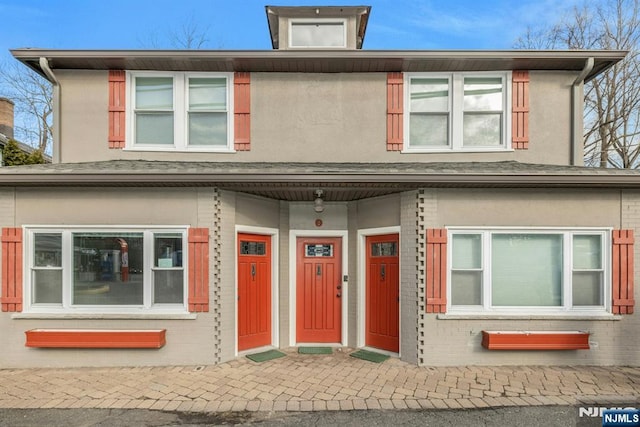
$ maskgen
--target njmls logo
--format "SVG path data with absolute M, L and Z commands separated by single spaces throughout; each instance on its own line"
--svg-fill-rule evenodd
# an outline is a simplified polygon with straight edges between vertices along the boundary
M 589 417 L 591 418 L 598 417 L 602 418 L 602 427 L 640 427 L 640 410 L 633 407 L 628 407 L 624 408 L 620 407 L 615 408 L 597 407 L 581 407 L 579 410 L 579 417 Z
M 579 407 L 579 417 L 603 417 L 605 411 L 627 411 L 625 410 L 633 411 L 637 411 L 637 409 L 632 407 L 623 408 L 619 407 L 618 408 L 610 407 L 612 408 L 600 407 Z
M 604 411 L 602 421 L 602 427 L 635 427 L 640 426 L 640 411 L 636 409 L 626 409 L 622 410 L 608 410 Z

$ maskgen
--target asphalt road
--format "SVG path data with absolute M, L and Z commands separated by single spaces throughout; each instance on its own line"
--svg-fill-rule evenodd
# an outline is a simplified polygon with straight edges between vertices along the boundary
M 601 426 L 601 420 L 597 418 L 587 419 L 578 417 L 578 410 L 574 407 L 516 407 L 475 410 L 381 410 L 359 411 L 293 412 L 264 413 L 246 412 L 233 412 L 213 414 L 169 412 L 141 410 L 105 409 L 0 409 L 0 427 L 60 426 L 69 427 L 113 427 L 212 426 L 234 425 L 243 426 L 338 426 L 342 425 L 375 427 L 380 426 L 435 426 L 439 427 L 482 426 L 563 426 L 578 426 L 582 427 Z

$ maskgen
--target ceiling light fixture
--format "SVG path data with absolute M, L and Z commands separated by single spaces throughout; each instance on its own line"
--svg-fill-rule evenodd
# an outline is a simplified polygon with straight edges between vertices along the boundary
M 322 197 L 324 193 L 322 189 L 317 189 L 315 192 L 316 197 L 314 203 L 314 208 L 315 212 L 319 213 L 323 212 L 325 208 L 324 203 L 324 201 Z

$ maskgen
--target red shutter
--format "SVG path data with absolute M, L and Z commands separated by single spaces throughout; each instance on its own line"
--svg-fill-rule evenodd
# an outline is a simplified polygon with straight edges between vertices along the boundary
M 234 147 L 236 151 L 250 151 L 250 72 L 236 72 L 234 76 Z
M 126 78 L 125 71 L 121 70 L 109 70 L 109 108 L 108 112 L 109 122 L 109 148 L 116 149 L 124 148 L 125 140 L 125 114 Z
M 512 149 L 528 149 L 529 141 L 529 71 L 513 71 L 512 76 Z
M 387 151 L 402 151 L 403 147 L 403 109 L 404 105 L 403 96 L 403 74 L 398 72 L 391 72 L 387 74 Z
M 445 313 L 446 309 L 446 287 L 447 267 L 446 263 L 447 257 L 447 229 L 428 229 L 426 241 L 427 250 L 426 257 L 426 313 Z
M 634 306 L 634 239 L 633 230 L 613 230 L 612 242 L 613 246 L 612 257 L 612 292 L 613 296 L 612 307 L 613 314 L 633 314 Z
M 209 312 L 209 228 L 190 228 L 188 237 L 189 253 L 189 269 L 188 273 L 189 287 L 189 292 L 188 303 L 190 312 Z
M 3 312 L 22 312 L 22 273 L 23 263 L 22 238 L 23 234 L 21 228 L 3 228 L 1 240 L 2 244 L 2 294 L 0 301 Z

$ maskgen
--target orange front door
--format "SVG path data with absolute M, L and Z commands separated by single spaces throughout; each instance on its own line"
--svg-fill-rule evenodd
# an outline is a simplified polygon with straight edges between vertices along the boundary
M 272 316 L 271 265 L 271 237 L 262 235 L 238 234 L 238 350 L 240 351 L 272 344 L 271 320 Z
M 366 260 L 366 331 L 365 342 L 367 346 L 373 347 L 397 353 L 399 349 L 399 259 L 398 255 L 399 245 L 399 239 L 397 233 L 388 235 L 370 236 L 366 238 L 367 253 Z
M 297 238 L 296 308 L 297 317 L 296 330 L 296 338 L 298 343 L 341 343 L 342 278 L 341 253 L 342 238 Z

